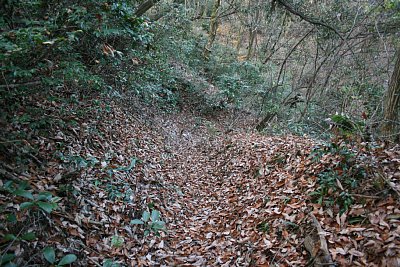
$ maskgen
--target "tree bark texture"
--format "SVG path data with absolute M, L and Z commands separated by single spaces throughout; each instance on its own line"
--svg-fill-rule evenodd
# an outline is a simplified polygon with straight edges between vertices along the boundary
M 258 0 L 256 4 L 255 16 L 252 22 L 249 30 L 249 38 L 248 49 L 246 57 L 247 60 L 251 59 L 254 53 L 254 46 L 258 31 L 258 27 L 260 23 L 260 12 L 261 8 L 259 5 Z
M 211 52 L 212 46 L 216 37 L 218 26 L 218 11 L 221 4 L 221 0 L 215 0 L 213 7 L 211 16 L 210 20 L 209 33 L 208 41 L 204 49 L 204 50 L 203 54 L 206 59 L 208 59 Z
M 385 97 L 384 104 L 384 119 L 381 128 L 381 132 L 385 139 L 398 142 L 400 138 L 400 123 L 399 119 L 400 99 L 400 47 L 398 47 L 396 55 L 396 59 L 394 68 L 388 89 Z
M 136 10 L 134 14 L 137 17 L 139 17 L 146 13 L 146 12 L 158 2 L 161 0 L 148 0 L 139 5 L 139 6 Z

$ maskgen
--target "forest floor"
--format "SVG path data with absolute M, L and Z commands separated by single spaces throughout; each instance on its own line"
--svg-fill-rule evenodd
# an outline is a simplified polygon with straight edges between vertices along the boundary
M 24 171 L 19 171 L 17 162 L 10 160 L 5 153 L 1 158 L 3 174 L 2 186 L 7 179 L 27 181 L 34 192 L 47 191 L 60 197 L 57 210 L 47 213 L 39 209 L 21 211 L 23 196 L 0 195 L 1 205 L 13 202 L 2 213 L 2 222 L 11 212 L 17 212 L 17 223 L 5 224 L 1 231 L 3 237 L 10 232 L 17 236 L 30 231 L 35 231 L 35 242 L 2 242 L 3 253 L 15 253 L 18 266 L 40 265 L 44 262 L 41 250 L 48 245 L 56 248 L 58 258 L 71 252 L 79 258 L 76 264 L 84 266 L 180 266 L 303 266 L 307 265 L 328 266 L 330 261 L 340 266 L 400 266 L 400 209 L 398 204 L 400 173 L 400 148 L 371 148 L 366 144 L 344 146 L 355 155 L 349 161 L 349 169 L 363 168 L 365 174 L 352 192 L 337 176 L 330 180 L 331 189 L 316 195 L 319 187 L 318 177 L 334 168 L 338 176 L 345 171 L 340 165 L 343 155 L 329 151 L 322 142 L 296 136 L 274 137 L 264 136 L 251 130 L 253 120 L 238 111 L 234 114 L 221 112 L 206 116 L 195 113 L 188 108 L 178 113 L 156 112 L 133 101 L 110 101 L 108 107 L 93 108 L 94 104 L 86 101 L 66 104 L 34 98 L 27 100 L 41 105 L 55 117 L 79 122 L 56 128 L 47 136 L 38 134 L 26 141 L 24 145 L 39 147 Z M 351 194 L 354 203 L 347 203 L 347 209 L 343 213 L 335 199 L 331 205 L 313 200 L 341 196 L 346 193 Z M 6 126 L 9 132 L 31 131 L 27 123 Z M 150 212 L 152 219 L 144 224 L 131 224 L 145 218 Z M 11 144 L 6 147 L 8 154 L 17 153 L 17 148 Z M 84 117 L 79 117 L 75 111 L 88 109 Z M 67 109 L 73 116 L 61 111 Z M 161 226 L 165 223 L 165 232 Z

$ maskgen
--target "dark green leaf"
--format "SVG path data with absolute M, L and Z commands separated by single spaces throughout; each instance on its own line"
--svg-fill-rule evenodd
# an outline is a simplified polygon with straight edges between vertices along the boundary
M 4 188 L 6 191 L 11 192 L 13 191 L 13 181 L 8 180 L 8 181 L 5 182 L 2 188 Z
M 38 201 L 36 204 L 42 209 L 48 213 L 50 213 L 55 209 L 57 208 L 57 204 L 53 203 Z
M 2 267 L 17 267 L 17 265 L 16 264 L 12 262 L 9 262 Z
M 118 267 L 121 265 L 115 262 L 111 259 L 105 259 L 103 263 L 103 267 Z
M 161 221 L 157 221 L 151 224 L 153 225 L 151 227 L 152 229 L 157 231 L 158 230 L 164 230 L 165 228 L 165 222 Z
M 16 239 L 16 236 L 13 234 L 7 234 L 3 237 L 3 241 L 5 242 L 12 241 Z
M 30 232 L 28 233 L 27 233 L 21 236 L 21 239 L 27 241 L 32 241 L 36 239 L 36 236 L 34 232 Z
M 150 212 L 146 211 L 144 211 L 142 215 L 142 219 L 144 222 L 148 222 L 150 218 Z
M 160 217 L 160 212 L 157 210 L 152 210 L 151 215 L 151 220 L 153 221 L 157 221 Z
M 43 250 L 43 254 L 45 258 L 49 263 L 54 264 L 55 260 L 55 252 L 53 248 L 51 247 L 47 247 Z
M 19 190 L 14 191 L 14 194 L 18 196 L 24 197 L 29 199 L 32 200 L 34 199 L 32 193 L 28 191 L 21 189 L 17 189 Z
M 12 254 L 6 253 L 8 254 L 1 255 L 0 258 L 0 265 L 2 265 L 14 259 L 16 257 L 14 256 L 16 255 Z
M 34 203 L 32 202 L 25 202 L 20 204 L 20 208 L 21 210 L 25 209 L 29 209 L 33 207 L 34 205 Z
M 7 217 L 7 221 L 11 223 L 13 223 L 17 222 L 17 219 L 15 214 L 13 212 L 12 214 L 8 214 Z
M 127 167 L 120 167 L 114 170 L 119 171 L 129 171 L 133 169 L 135 167 L 137 160 L 136 158 L 132 158 L 131 161 L 130 165 Z
M 73 254 L 69 254 L 65 256 L 60 260 L 61 261 L 57 264 L 60 266 L 61 266 L 73 263 L 74 262 L 77 260 L 77 256 Z
M 52 198 L 52 194 L 49 192 L 40 192 L 38 195 L 37 200 L 41 201 L 44 200 L 50 200 Z
M 138 224 L 136 225 L 144 224 L 144 222 L 142 220 L 138 219 L 134 219 L 133 221 L 132 219 L 130 223 L 133 224 Z

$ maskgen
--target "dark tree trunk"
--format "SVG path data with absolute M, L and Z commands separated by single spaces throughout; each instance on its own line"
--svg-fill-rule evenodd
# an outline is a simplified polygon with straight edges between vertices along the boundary
M 213 44 L 217 34 L 218 24 L 218 11 L 221 4 L 221 0 L 215 0 L 213 7 L 211 16 L 210 20 L 208 41 L 204 49 L 203 53 L 204 57 L 208 60 L 210 55 Z
M 385 139 L 393 141 L 399 141 L 400 135 L 400 123 L 399 119 L 400 97 L 400 48 L 397 48 L 396 59 L 394 68 L 390 83 L 388 88 L 384 102 L 384 118 L 383 122 L 381 126 L 381 132 L 384 138 Z
M 158 2 L 161 0 L 148 0 L 139 5 L 139 6 L 135 12 L 134 15 L 137 17 L 139 17 L 146 13 L 146 12 Z

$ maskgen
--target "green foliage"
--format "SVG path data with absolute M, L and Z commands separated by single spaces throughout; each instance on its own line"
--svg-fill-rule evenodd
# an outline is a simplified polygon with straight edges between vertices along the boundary
M 113 236 L 112 236 L 111 240 L 111 244 L 112 246 L 117 248 L 122 247 L 124 242 L 124 238 L 120 236 L 116 235 L 115 235 Z
M 313 160 L 318 161 L 323 157 L 327 155 L 331 158 L 337 159 L 330 163 L 326 163 L 326 168 L 318 174 L 317 182 L 318 186 L 317 190 L 311 193 L 314 201 L 329 207 L 336 204 L 339 208 L 341 213 L 345 212 L 353 202 L 353 199 L 351 194 L 358 186 L 361 179 L 365 178 L 365 170 L 360 166 L 356 164 L 356 156 L 347 146 L 335 143 L 330 143 L 322 148 L 318 147 L 314 148 L 310 156 Z
M 398 17 L 400 14 L 400 1 L 396 0 L 385 0 L 384 2 L 384 6 L 386 9 L 395 11 L 397 14 Z
M 43 255 L 46 260 L 51 264 L 57 266 L 63 266 L 71 264 L 77 260 L 77 256 L 74 254 L 68 254 L 66 255 L 58 261 L 57 265 L 56 263 L 56 259 L 55 250 L 51 247 L 45 247 L 47 248 L 43 249 Z
M 10 253 L 4 253 L 6 254 L 1 254 L 0 257 L 0 266 L 2 266 L 6 264 L 11 264 L 10 261 L 14 260 L 15 259 L 15 255 Z M 10 265 L 12 266 L 14 265 Z
M 116 262 L 111 259 L 105 259 L 102 266 L 105 267 L 120 267 L 121 265 L 117 262 Z
M 28 188 L 28 183 L 24 182 L 17 184 L 12 181 L 6 181 L 1 189 L 15 196 L 23 197 L 31 201 L 21 203 L 20 206 L 21 210 L 30 209 L 36 207 L 48 213 L 50 213 L 58 207 L 57 202 L 61 199 L 53 196 L 50 192 L 40 192 L 34 195 L 32 193 Z
M 115 185 L 108 183 L 106 186 L 106 190 L 108 194 L 109 199 L 112 200 L 122 200 L 129 203 L 132 202 L 133 190 L 131 189 L 131 185 L 128 183 L 123 184 L 125 185 Z
M 208 74 L 218 87 L 221 93 L 228 103 L 233 103 L 237 106 L 245 105 L 247 104 L 253 108 L 257 108 L 253 100 L 259 95 L 265 92 L 266 88 L 267 80 L 264 73 L 266 71 L 266 67 L 258 63 L 246 61 L 241 62 L 237 59 L 235 51 L 228 47 L 220 46 L 216 45 L 215 51 L 211 55 L 210 60 L 205 68 Z
M 144 231 L 144 235 L 146 236 L 153 232 L 156 236 L 160 236 L 160 231 L 166 231 L 165 222 L 163 222 L 160 218 L 160 213 L 158 210 L 152 209 L 151 213 L 147 211 L 144 211 L 142 215 L 141 219 L 132 219 L 130 223 L 134 225 L 144 225 L 145 230 Z
M 239 94 L 244 91 L 247 87 L 242 80 L 238 77 L 235 77 L 223 75 L 217 78 L 219 79 L 216 82 L 223 94 L 226 99 L 227 99 L 228 103 L 235 103 L 240 100 L 239 99 Z
M 36 234 L 33 232 L 28 232 L 24 234 L 23 234 L 20 236 L 16 236 L 13 234 L 6 234 L 3 238 L 3 242 L 16 241 L 32 241 L 36 239 Z
M 107 80 L 104 70 L 109 70 L 110 63 L 120 62 L 129 61 L 125 56 L 135 46 L 147 44 L 152 40 L 151 25 L 144 20 L 133 15 L 134 11 L 133 3 L 129 1 L 118 1 L 111 4 L 104 0 L 98 1 L 88 0 L 72 3 L 68 1 L 59 1 L 55 3 L 50 3 L 46 1 L 8 0 L 2 8 L 5 15 L 0 19 L 0 46 L 2 66 L 0 70 L 4 75 L 3 84 L 18 83 L 40 79 L 46 85 L 78 86 L 88 88 L 99 89 L 104 87 Z
M 269 233 L 270 229 L 270 226 L 268 222 L 262 222 L 258 224 L 257 227 L 258 230 L 265 233 Z
M 61 152 L 57 152 L 57 157 L 65 164 L 69 167 L 75 170 L 79 170 L 84 169 L 88 167 L 92 167 L 99 163 L 99 162 L 100 161 L 93 157 L 90 157 L 84 158 L 79 155 L 63 155 L 65 154 Z
M 349 116 L 338 114 L 334 114 L 331 118 L 334 127 L 338 130 L 338 134 L 340 134 L 346 141 L 352 137 L 357 135 L 362 137 L 364 134 L 364 130 L 365 126 L 363 122 L 362 121 L 356 122 L 355 122 L 348 117 Z
M 7 222 L 9 229 L 2 237 L 2 244 L 14 244 L 22 242 L 34 242 L 37 238 L 36 232 L 32 231 L 22 232 L 17 234 L 13 232 L 14 230 L 12 226 L 22 223 L 23 214 L 27 211 L 40 210 L 49 213 L 53 212 L 58 207 L 57 202 L 61 199 L 53 196 L 50 192 L 39 192 L 37 193 L 32 190 L 27 182 L 23 182 L 5 181 L 3 185 L 0 189 L 2 192 L 7 193 L 10 197 L 11 201 L 9 207 L 16 207 L 19 203 L 19 210 L 7 210 L 5 211 Z M 17 266 L 11 262 L 16 256 L 13 254 L 3 254 L 0 260 L 2 266 L 6 263 L 10 266 Z M 66 265 L 67 263 L 61 264 L 66 261 L 68 258 L 60 262 L 58 266 Z M 25 202 L 20 202 L 24 200 L 30 200 Z
M 350 133 L 354 131 L 355 127 L 354 123 L 347 117 L 348 116 L 336 114 L 331 117 L 332 120 L 339 129 L 344 132 L 350 132 Z

